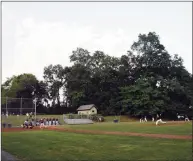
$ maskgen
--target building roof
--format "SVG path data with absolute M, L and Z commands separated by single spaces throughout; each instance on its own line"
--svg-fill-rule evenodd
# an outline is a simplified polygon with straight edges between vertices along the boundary
M 77 111 L 80 111 L 89 110 L 93 107 L 95 107 L 95 105 L 93 104 L 89 104 L 91 105 L 83 105 L 78 108 Z

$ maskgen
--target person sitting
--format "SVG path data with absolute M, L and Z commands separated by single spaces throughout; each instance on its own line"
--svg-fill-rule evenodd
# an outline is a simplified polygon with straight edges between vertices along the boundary
M 34 126 L 32 122 L 33 121 L 30 121 L 29 124 L 28 128 L 29 127 L 31 130 Z
M 23 128 L 28 128 L 28 120 L 25 120 L 23 124 Z

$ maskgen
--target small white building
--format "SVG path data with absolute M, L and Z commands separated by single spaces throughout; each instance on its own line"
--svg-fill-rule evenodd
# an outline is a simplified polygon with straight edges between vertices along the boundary
M 84 105 L 80 106 L 77 110 L 79 115 L 90 115 L 97 114 L 97 110 L 94 104 L 89 104 L 91 105 Z

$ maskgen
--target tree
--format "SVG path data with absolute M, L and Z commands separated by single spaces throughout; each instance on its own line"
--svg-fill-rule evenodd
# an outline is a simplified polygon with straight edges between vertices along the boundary
M 39 106 L 43 107 L 45 103 L 46 108 L 47 107 L 48 103 L 48 96 L 46 83 L 45 83 L 42 81 L 38 81 L 36 85 L 35 96 L 37 100 L 37 104 L 36 102 L 37 107 Z
M 155 81 L 151 82 L 151 86 L 154 90 L 156 86 L 156 83 L 160 85 L 159 89 L 160 91 L 164 91 L 164 93 L 167 93 L 167 98 L 168 96 L 170 101 L 169 102 L 168 100 L 166 105 L 168 109 L 172 109 L 172 111 L 176 111 L 180 107 L 185 110 L 190 102 L 188 98 L 188 96 L 185 91 L 187 84 L 188 83 L 190 79 L 190 75 L 184 67 L 182 58 L 181 58 L 176 55 L 175 55 L 173 59 L 170 55 L 165 49 L 164 45 L 161 44 L 159 40 L 159 36 L 154 33 L 155 32 L 150 32 L 150 33 L 146 35 L 145 34 L 141 35 L 140 33 L 138 41 L 133 44 L 131 48 L 133 51 L 138 53 L 138 70 L 135 70 L 139 73 L 139 78 L 146 77 L 153 77 Z
M 135 116 L 146 115 L 155 115 L 156 113 L 160 113 L 164 112 L 165 108 L 165 102 L 166 102 L 168 98 L 167 97 L 163 92 L 158 89 L 160 88 L 153 88 L 151 84 L 152 81 L 154 81 L 153 78 L 150 78 L 145 77 L 138 79 L 134 84 L 134 85 L 129 86 L 121 87 L 121 92 L 122 98 L 121 103 L 125 111 L 126 112 L 130 114 Z
M 135 116 L 160 113 L 166 113 L 170 115 L 174 114 L 177 112 L 187 112 L 189 106 L 193 104 L 193 76 L 184 68 L 182 58 L 177 55 L 171 56 L 163 44 L 161 44 L 159 37 L 154 31 L 147 34 L 139 34 L 137 41 L 133 43 L 130 50 L 125 54 L 119 57 L 114 57 L 106 54 L 102 51 L 98 50 L 92 53 L 87 50 L 82 48 L 78 48 L 71 53 L 70 60 L 73 65 L 64 67 L 60 64 L 54 65 L 50 65 L 44 68 L 44 81 L 38 81 L 33 75 L 25 74 L 9 78 L 1 87 L 3 97 L 21 97 L 38 98 L 38 106 L 48 106 L 48 100 L 52 101 L 50 112 L 59 112 L 65 110 L 70 110 L 84 104 L 95 104 L 98 108 L 99 113 L 106 115 L 112 115 L 121 113 L 124 114 L 129 114 Z M 62 88 L 64 98 L 63 105 L 60 101 L 60 92 Z
M 44 77 L 43 75 L 46 84 L 47 86 L 48 97 L 51 101 L 52 100 L 53 105 L 54 107 L 57 101 L 57 105 L 60 106 L 60 93 L 59 93 L 61 88 L 63 87 L 65 80 L 65 73 L 64 69 L 61 65 L 57 64 L 59 65 L 49 65 L 49 66 L 44 68 Z
M 88 99 L 90 98 L 86 97 L 88 91 L 88 87 L 90 76 L 90 71 L 84 66 L 80 64 L 74 64 L 69 70 L 66 77 L 66 88 L 65 86 L 67 98 L 69 103 L 71 107 L 76 107 L 82 104 L 84 104 L 89 101 Z
M 9 104 L 12 108 L 20 108 L 21 102 L 13 98 L 25 98 L 22 100 L 22 104 L 26 107 L 24 108 L 32 108 L 33 100 L 34 100 L 36 96 L 35 91 L 36 93 L 36 89 L 38 82 L 38 81 L 34 75 L 32 74 L 25 74 L 25 73 L 23 74 L 9 78 L 8 79 L 5 83 L 2 84 L 2 105 L 3 107 L 6 103 L 6 98 L 4 97 L 10 97 L 12 98 Z M 11 109 L 13 110 L 11 111 L 18 112 L 18 110 Z
M 11 78 L 10 78 L 4 83 L 2 85 L 3 96 L 7 97 L 18 98 L 22 98 L 20 97 L 27 98 L 33 98 L 35 96 L 34 94 L 38 81 L 34 75 L 30 74 L 20 74 L 22 75 L 14 76 Z
M 86 66 L 90 64 L 90 57 L 91 59 L 90 53 L 86 50 L 82 48 L 78 48 L 74 51 L 72 51 L 72 55 L 70 57 L 70 62 L 74 62 L 76 64 L 80 64 L 84 66 Z

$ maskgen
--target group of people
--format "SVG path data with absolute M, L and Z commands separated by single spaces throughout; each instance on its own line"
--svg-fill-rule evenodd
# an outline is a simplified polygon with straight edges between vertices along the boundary
M 158 125 L 160 123 L 167 123 L 163 121 L 162 122 L 161 115 L 162 114 L 157 114 L 156 116 L 156 125 Z M 147 122 L 147 120 L 146 116 L 144 116 L 140 118 L 140 123 Z M 155 120 L 153 116 L 152 118 L 152 122 L 154 122 Z
M 162 121 L 161 116 L 161 114 L 157 114 L 156 116 L 156 124 L 157 126 L 160 122 L 161 123 L 165 124 L 167 122 Z M 187 115 L 183 116 L 177 114 L 177 118 L 178 120 L 183 119 L 185 119 L 185 121 L 190 121 Z M 140 118 L 140 123 L 147 122 L 147 120 L 146 116 L 144 116 Z M 152 118 L 152 122 L 154 122 L 155 120 L 153 116 Z
M 32 119 L 33 117 L 33 112 L 29 112 L 31 113 L 26 113 L 27 118 Z
M 27 129 L 29 128 L 32 129 L 35 125 L 35 121 L 33 120 L 29 121 L 27 118 L 21 126 L 24 128 L 28 128 Z
M 183 116 L 185 115 L 181 115 L 177 113 L 177 117 L 178 121 L 181 120 L 190 121 L 187 115 Z
M 40 119 L 37 123 L 39 124 L 40 128 L 54 125 L 59 125 L 59 120 L 56 118 L 57 119 L 53 118 L 42 118 L 44 119 Z M 38 125 L 37 124 L 37 126 L 38 126 Z
M 27 118 L 22 125 L 23 128 L 33 128 L 35 126 L 39 126 L 41 128 L 49 126 L 58 125 L 60 124 L 58 119 L 56 118 L 57 119 L 53 118 L 41 118 L 40 120 L 36 119 L 36 121 L 33 119 L 32 118 L 30 122 Z

